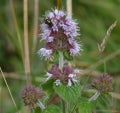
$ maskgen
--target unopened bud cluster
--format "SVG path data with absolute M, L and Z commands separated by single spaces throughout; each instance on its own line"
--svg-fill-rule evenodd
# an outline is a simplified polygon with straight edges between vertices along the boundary
M 44 95 L 44 94 L 42 90 L 31 85 L 32 86 L 26 86 L 23 90 L 22 89 L 21 96 L 23 100 L 25 105 L 29 107 L 31 109 L 36 107 L 36 104 L 39 98 L 40 100 Z
M 103 93 L 107 93 L 112 91 L 112 77 L 109 76 L 111 75 L 105 74 L 107 75 L 102 74 L 98 76 L 98 79 L 94 80 L 92 84 L 92 86 L 98 90 L 99 91 Z

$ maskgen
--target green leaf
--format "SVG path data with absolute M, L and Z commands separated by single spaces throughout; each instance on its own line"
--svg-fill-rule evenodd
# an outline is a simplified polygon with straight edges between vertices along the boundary
M 58 62 L 59 56 L 59 55 L 57 51 L 55 51 L 53 57 L 54 55 L 54 62 Z
M 112 96 L 108 94 L 103 94 L 99 96 L 97 100 L 98 104 L 100 109 L 105 109 L 109 111 L 106 113 L 110 113 L 111 111 L 110 112 L 112 105 Z
M 49 79 L 49 80 L 45 82 L 45 83 L 41 85 L 43 89 L 46 93 L 51 95 L 52 94 L 54 93 L 53 85 L 54 81 L 53 79 Z
M 36 107 L 34 111 L 34 113 L 41 113 L 42 111 L 40 107 Z
M 64 58 L 70 61 L 74 59 L 73 58 L 66 50 L 63 54 L 64 54 Z
M 51 105 L 49 106 L 45 109 L 46 110 L 41 113 L 61 113 L 61 111 L 59 107 L 55 105 Z
M 79 84 L 77 83 L 74 84 L 70 87 L 69 88 L 66 84 L 62 84 L 62 83 L 58 86 L 54 85 L 54 88 L 56 92 L 63 100 L 67 102 L 71 105 L 74 105 L 78 100 L 78 99 L 80 96 L 81 89 Z
M 92 113 L 92 112 L 94 109 L 96 105 L 96 101 L 93 101 L 89 102 L 87 98 L 81 98 L 80 101 L 79 105 L 78 103 L 79 112 L 82 113 Z

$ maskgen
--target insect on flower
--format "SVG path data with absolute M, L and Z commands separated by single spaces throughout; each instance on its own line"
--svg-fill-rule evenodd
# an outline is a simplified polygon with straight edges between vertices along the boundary
M 79 30 L 77 26 L 77 23 L 67 15 L 64 11 L 55 9 L 50 12 L 47 12 L 45 15 L 43 21 L 42 19 L 42 24 L 40 25 L 41 29 L 41 35 L 40 33 L 41 39 L 46 41 L 46 45 L 45 48 L 41 48 L 38 53 L 43 56 L 47 58 L 48 59 L 57 51 L 67 52 L 70 56 L 74 56 L 78 54 L 81 49 L 80 45 L 78 44 L 76 39 L 75 38 L 80 35 L 79 34 L 78 32 Z
M 50 26 L 48 27 L 52 27 L 53 25 L 51 21 L 47 16 L 46 18 L 44 18 L 45 25 L 46 24 Z

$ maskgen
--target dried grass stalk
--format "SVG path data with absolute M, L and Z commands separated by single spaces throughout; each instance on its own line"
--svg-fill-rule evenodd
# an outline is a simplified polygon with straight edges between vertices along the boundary
M 33 46 L 33 52 L 36 48 L 37 39 L 38 33 L 38 21 L 39 7 L 39 0 L 35 0 L 34 3 L 34 33 Z
M 72 18 L 72 0 L 67 0 L 67 4 L 66 2 L 67 7 L 67 11 L 68 15 Z
M 61 8 L 62 1 L 61 0 L 57 0 L 57 9 L 60 10 Z
M 22 44 L 20 32 L 17 21 L 15 11 L 13 4 L 13 0 L 10 0 L 10 4 L 12 12 L 14 23 L 15 21 L 15 26 L 17 34 L 19 44 L 21 53 L 21 56 L 24 63 L 24 53 Z
M 107 32 L 101 44 L 99 45 L 98 43 L 99 55 L 104 51 L 105 47 L 107 41 L 110 36 L 111 32 L 115 27 L 117 25 L 117 21 L 115 21 L 109 28 L 107 31 Z
M 30 68 L 29 55 L 29 50 L 28 37 L 28 5 L 27 7 L 28 3 L 27 5 L 28 1 L 26 0 L 24 0 L 24 42 L 25 56 L 25 67 L 26 81 L 28 86 L 30 83 Z
M 7 82 L 4 74 L 0 66 L 0 71 L 6 85 L 8 90 L 13 103 L 16 109 L 17 110 L 18 110 L 17 107 L 16 103 L 11 92 L 11 91 Z

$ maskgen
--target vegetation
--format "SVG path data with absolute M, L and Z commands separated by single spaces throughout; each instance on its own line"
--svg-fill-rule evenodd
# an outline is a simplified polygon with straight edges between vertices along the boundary
M 73 67 L 80 69 L 84 73 L 79 76 L 81 85 L 86 87 L 91 84 L 92 80 L 96 77 L 101 73 L 109 73 L 113 78 L 113 90 L 110 97 L 99 97 L 99 103 L 93 103 L 89 105 L 79 103 L 80 108 L 85 108 L 81 106 L 89 106 L 89 112 L 91 112 L 91 108 L 96 104 L 96 108 L 93 113 L 115 113 L 120 112 L 120 92 L 119 88 L 120 84 L 119 82 L 120 68 L 119 69 L 120 63 L 120 38 L 119 40 L 120 31 L 119 33 L 120 27 L 119 28 L 120 20 L 119 12 L 120 8 L 120 1 L 118 0 L 73 0 L 72 4 L 73 8 L 73 13 L 72 17 L 76 19 L 80 27 L 80 31 L 81 35 L 78 39 L 82 44 L 82 50 L 81 55 L 75 57 L 70 63 Z M 23 18 L 24 14 L 23 7 L 23 1 L 17 0 L 1 0 L 0 3 L 0 66 L 3 71 L 16 103 L 18 108 L 17 108 L 21 113 L 25 113 L 25 108 L 20 96 L 21 88 L 22 90 L 26 83 L 25 79 L 24 64 L 24 52 L 23 48 L 25 48 L 24 41 L 24 25 Z M 40 37 L 37 36 L 36 46 L 34 49 L 34 45 L 33 41 L 36 36 L 35 31 L 35 0 L 30 0 L 32 1 L 28 1 L 28 28 L 29 42 L 30 64 L 30 72 L 31 80 L 34 85 L 38 87 L 43 83 L 44 83 L 45 79 L 46 70 L 49 70 L 53 62 L 42 60 L 37 53 L 39 49 L 43 47 L 44 43 L 39 41 Z M 3 78 L 0 72 L 0 113 L 15 113 L 16 109 L 14 106 Z M 56 0 L 39 0 L 39 18 L 43 17 L 45 11 L 49 10 L 56 7 Z M 117 22 L 117 26 L 113 29 L 109 38 L 107 41 L 104 52 L 103 52 L 98 56 L 99 51 L 98 48 L 98 44 L 101 44 L 105 36 L 108 29 L 116 20 Z M 83 93 L 86 97 L 90 97 L 95 93 L 89 90 Z M 65 11 L 66 9 L 66 0 L 62 0 L 62 6 Z M 38 20 L 38 28 L 41 23 L 40 19 L 36 19 Z M 59 111 L 58 108 L 53 105 L 52 108 Z M 86 102 L 87 101 L 85 97 L 81 101 Z M 38 34 L 41 32 L 39 29 Z

